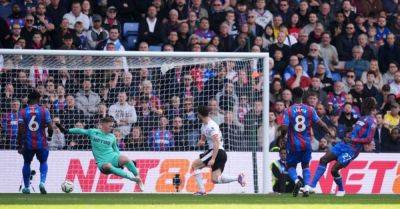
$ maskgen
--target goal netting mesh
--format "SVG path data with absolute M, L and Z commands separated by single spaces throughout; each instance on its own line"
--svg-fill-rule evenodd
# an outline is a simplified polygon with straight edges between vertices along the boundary
M 16 153 L 16 140 L 18 125 L 18 110 L 27 105 L 27 93 L 32 89 L 38 90 L 42 95 L 41 104 L 49 109 L 53 121 L 58 121 L 68 128 L 97 128 L 100 119 L 111 115 L 115 121 L 114 133 L 117 137 L 119 149 L 137 163 L 147 191 L 152 192 L 172 192 L 176 190 L 172 178 L 179 174 L 181 181 L 179 191 L 192 192 L 198 190 L 190 169 L 191 162 L 203 151 L 208 149 L 207 146 L 197 147 L 201 125 L 196 114 L 196 108 L 200 105 L 208 105 L 211 110 L 211 117 L 220 127 L 223 137 L 224 146 L 228 153 L 228 160 L 225 171 L 228 175 L 236 175 L 240 172 L 245 172 L 249 184 L 244 191 L 238 184 L 218 185 L 211 184 L 209 169 L 203 169 L 207 191 L 227 193 L 247 191 L 251 193 L 258 192 L 261 164 L 259 152 L 262 151 L 262 115 L 263 58 L 199 57 L 123 56 L 68 55 L 2 54 L 0 58 L 1 77 L 1 123 L 0 146 L 5 156 L 15 156 L 13 170 L 17 177 L 5 179 L 7 192 L 17 188 L 20 183 L 22 160 Z M 48 143 L 50 148 L 48 182 L 50 192 L 60 192 L 59 186 L 65 178 L 74 182 L 76 192 L 128 192 L 136 190 L 134 184 L 112 175 L 108 177 L 96 170 L 96 166 L 90 151 L 90 142 L 86 136 L 63 134 L 55 127 L 55 133 Z M 37 161 L 31 166 L 38 171 Z M 32 182 L 37 182 L 38 177 L 34 177 Z

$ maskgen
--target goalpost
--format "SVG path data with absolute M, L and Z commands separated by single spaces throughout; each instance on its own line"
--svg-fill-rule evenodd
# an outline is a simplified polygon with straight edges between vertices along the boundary
M 145 181 L 146 192 L 194 192 L 197 188 L 189 167 L 191 162 L 208 147 L 196 147 L 199 136 L 200 124 L 195 114 L 196 106 L 207 105 L 212 109 L 212 118 L 220 125 L 228 158 L 224 173 L 235 176 L 240 170 L 244 171 L 250 188 L 241 189 L 237 183 L 215 186 L 210 182 L 209 169 L 203 169 L 207 191 L 218 193 L 267 193 L 272 192 L 269 150 L 269 53 L 218 53 L 178 52 L 133 52 L 58 50 L 26 50 L 0 49 L 0 67 L 2 76 L 1 91 L 5 97 L 1 100 L 0 110 L 2 121 L 0 136 L 0 169 L 17 175 L 0 176 L 7 183 L 0 187 L 0 192 L 16 192 L 21 176 L 22 159 L 15 150 L 15 113 L 19 107 L 26 105 L 26 95 L 29 89 L 38 89 L 43 95 L 41 103 L 50 110 L 53 120 L 57 120 L 69 128 L 75 127 L 96 128 L 100 118 L 110 114 L 116 121 L 115 132 L 121 152 L 135 160 Z M 49 143 L 50 148 L 48 182 L 49 192 L 60 192 L 59 186 L 65 178 L 74 182 L 77 192 L 130 192 L 135 190 L 130 184 L 116 177 L 107 177 L 99 173 L 93 161 L 88 140 L 80 136 L 65 136 L 57 132 Z M 177 174 L 181 181 L 180 185 L 175 185 L 173 179 Z M 38 165 L 33 163 L 33 170 Z

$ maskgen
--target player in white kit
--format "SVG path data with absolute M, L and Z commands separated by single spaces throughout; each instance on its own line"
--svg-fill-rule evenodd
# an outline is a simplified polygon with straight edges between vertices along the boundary
M 235 177 L 223 175 L 223 171 L 227 160 L 227 156 L 223 146 L 222 134 L 216 122 L 212 120 L 209 116 L 210 111 L 208 107 L 204 106 L 200 106 L 198 109 L 198 117 L 202 123 L 201 132 L 201 137 L 198 143 L 198 146 L 204 146 L 206 141 L 209 147 L 209 149 L 200 155 L 199 159 L 197 159 L 193 162 L 192 167 L 198 185 L 199 191 L 193 194 L 196 195 L 206 195 L 202 177 L 201 169 L 208 166 L 212 168 L 212 179 L 213 183 L 217 184 L 221 184 L 228 183 L 236 181 L 243 187 L 245 186 L 244 174 L 242 173 Z

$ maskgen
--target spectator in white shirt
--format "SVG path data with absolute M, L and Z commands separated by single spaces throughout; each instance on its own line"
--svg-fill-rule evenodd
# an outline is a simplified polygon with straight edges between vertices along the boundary
M 273 18 L 273 14 L 269 11 L 265 9 L 266 3 L 266 1 L 264 0 L 257 0 L 256 3 L 256 7 L 253 11 L 256 15 L 256 24 L 260 25 L 263 28 L 271 22 Z
M 396 95 L 396 97 L 399 97 L 400 95 L 400 71 L 397 71 L 395 74 L 394 79 L 394 83 L 393 81 L 390 85 L 390 93 Z
M 81 6 L 79 2 L 73 2 L 72 4 L 72 8 L 71 12 L 67 13 L 62 17 L 68 19 L 69 23 L 69 24 L 68 28 L 73 29 L 76 22 L 79 21 L 83 23 L 84 30 L 86 31 L 88 30 L 90 25 L 90 21 L 89 17 L 81 12 Z
M 137 122 L 137 116 L 135 108 L 127 103 L 127 97 L 126 92 L 123 91 L 118 94 L 118 102 L 110 107 L 109 111 L 109 115 L 113 117 L 117 124 L 118 128 L 121 132 L 123 136 L 124 137 L 125 137 L 130 134 L 132 124 Z

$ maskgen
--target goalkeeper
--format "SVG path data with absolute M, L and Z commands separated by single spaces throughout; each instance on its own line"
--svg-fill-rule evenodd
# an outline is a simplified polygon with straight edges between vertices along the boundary
M 93 155 L 96 161 L 98 167 L 101 172 L 105 174 L 114 174 L 123 178 L 128 179 L 137 183 L 141 191 L 143 191 L 143 183 L 138 175 L 138 171 L 134 163 L 125 156 L 121 155 L 117 144 L 115 135 L 111 133 L 113 126 L 113 120 L 111 117 L 107 117 L 100 120 L 100 129 L 90 129 L 72 128 L 67 130 L 59 123 L 54 124 L 65 134 L 80 134 L 88 136 L 91 142 L 92 150 Z M 130 172 L 123 171 L 123 166 L 127 167 Z

